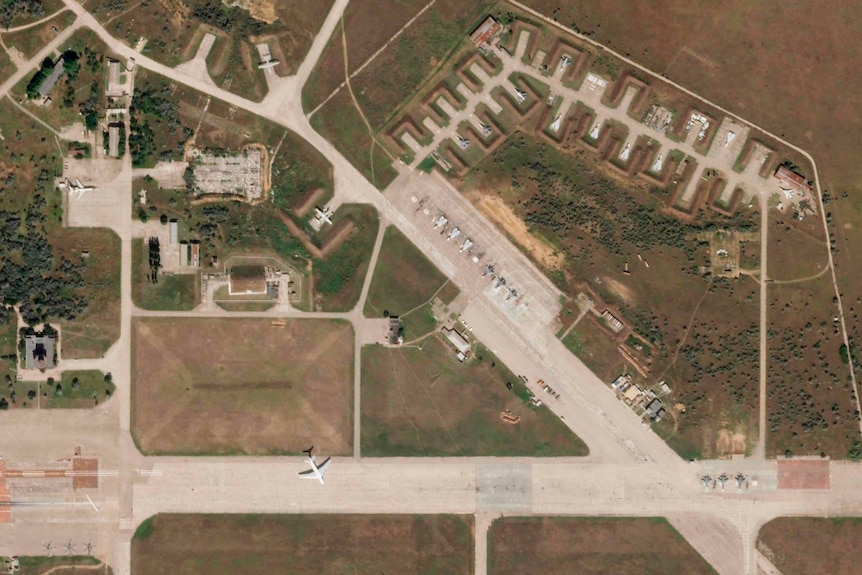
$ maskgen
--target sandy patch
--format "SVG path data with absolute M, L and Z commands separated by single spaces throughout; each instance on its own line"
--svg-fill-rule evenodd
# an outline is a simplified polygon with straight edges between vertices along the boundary
M 249 11 L 252 16 L 256 19 L 271 23 L 276 19 L 274 0 L 223 0 L 224 4 L 228 6 L 238 6 Z
M 564 261 L 564 256 L 542 240 L 531 234 L 525 224 L 499 196 L 483 193 L 475 203 L 482 213 L 502 229 L 540 263 L 544 267 L 551 270 L 559 269 Z
M 746 454 L 746 435 L 738 432 L 735 433 L 728 429 L 721 429 L 718 433 L 716 445 L 716 450 L 718 455 L 731 454 Z
M 629 287 L 616 280 L 606 276 L 607 277 L 602 278 L 604 285 L 628 303 L 636 303 L 638 299 L 633 290 Z

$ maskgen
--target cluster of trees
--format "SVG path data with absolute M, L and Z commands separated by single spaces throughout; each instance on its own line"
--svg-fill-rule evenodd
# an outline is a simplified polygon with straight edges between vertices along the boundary
M 130 108 L 130 125 L 129 146 L 133 164 L 137 167 L 149 164 L 156 154 L 161 158 L 168 160 L 180 155 L 184 142 L 193 135 L 193 130 L 183 125 L 178 115 L 176 102 L 170 99 L 169 86 L 165 85 L 158 89 L 150 83 L 146 83 L 135 90 Z M 162 149 L 158 149 L 156 138 L 156 130 L 162 130 L 164 127 L 173 138 L 175 146 L 171 149 L 165 149 L 165 143 L 161 144 Z
M 16 17 L 21 16 L 30 16 L 40 18 L 45 15 L 42 0 L 4 0 L 0 5 L 0 26 L 8 29 Z
M 26 87 L 26 94 L 29 99 L 35 99 L 38 95 L 38 91 L 44 80 L 52 73 L 55 63 L 47 56 L 42 62 L 39 69 L 34 74 L 31 78 Z
M 45 231 L 45 196 L 36 192 L 22 219 L 21 213 L 0 211 L 0 266 L 0 302 L 7 305 L 20 304 L 20 311 L 27 324 L 41 323 L 51 317 L 72 320 L 87 309 L 87 298 L 81 293 L 84 287 L 82 274 L 86 266 L 83 262 L 76 264 L 64 258 L 57 262 Z M 43 169 L 37 181 L 37 189 L 46 190 L 50 179 L 49 173 Z
M 191 16 L 205 23 L 221 29 L 228 33 L 234 33 L 238 36 L 244 38 L 262 34 L 266 28 L 266 23 L 259 21 L 252 17 L 248 11 L 236 6 L 228 6 L 220 0 L 192 0 L 191 5 Z

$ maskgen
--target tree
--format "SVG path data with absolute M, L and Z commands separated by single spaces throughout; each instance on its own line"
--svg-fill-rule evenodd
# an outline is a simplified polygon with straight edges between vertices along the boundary
M 7 410 L 9 407 L 8 401 L 4 398 L 0 398 L 0 410 Z

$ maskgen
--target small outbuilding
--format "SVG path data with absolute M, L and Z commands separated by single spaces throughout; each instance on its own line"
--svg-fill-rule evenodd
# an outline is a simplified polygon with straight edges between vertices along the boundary
M 454 329 L 448 329 L 444 328 L 442 331 L 447 339 L 456 349 L 459 355 L 463 355 L 465 358 L 469 355 L 471 347 L 469 341 L 460 333 Z

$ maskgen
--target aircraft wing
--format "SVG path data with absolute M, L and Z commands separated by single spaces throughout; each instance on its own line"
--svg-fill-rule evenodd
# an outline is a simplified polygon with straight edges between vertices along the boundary
M 314 469 L 310 469 L 303 472 L 298 473 L 301 479 L 319 479 L 319 473 Z
M 318 470 L 321 476 L 325 475 L 325 474 L 331 463 L 331 458 L 327 458 L 319 467 L 318 465 Z

